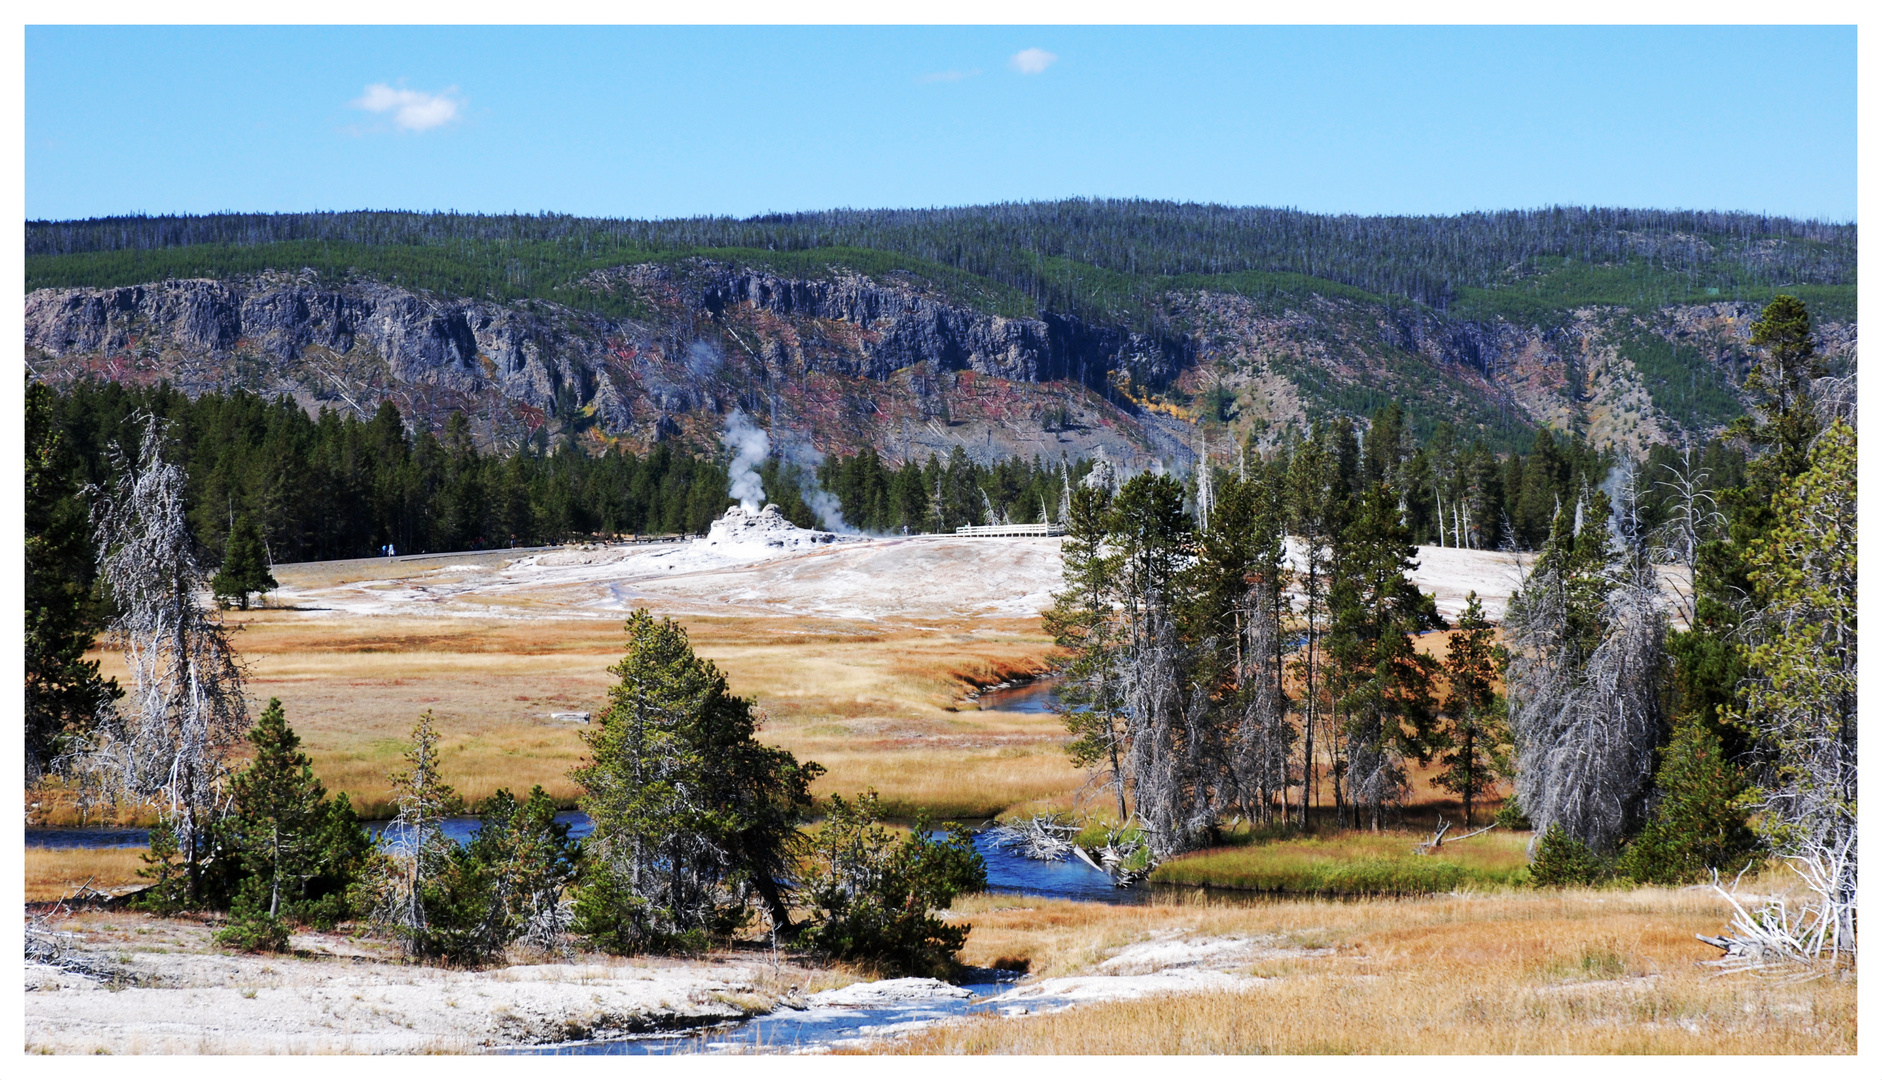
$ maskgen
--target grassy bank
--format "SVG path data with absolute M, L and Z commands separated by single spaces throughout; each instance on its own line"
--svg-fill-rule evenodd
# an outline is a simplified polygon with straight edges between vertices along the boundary
M 974 925 L 963 955 L 971 964 L 1024 958 L 1043 977 L 1088 973 L 1127 947 L 1147 941 L 1242 938 L 1253 948 L 1223 970 L 1262 980 L 1246 988 L 1082 1005 L 1063 1012 L 1023 1017 L 976 1017 L 875 1047 L 893 1053 L 1142 1054 L 1552 1054 L 1625 1053 L 1800 1054 L 1855 1052 L 1857 981 L 1835 977 L 1799 982 L 1720 977 L 1699 962 L 1718 956 L 1692 935 L 1718 932 L 1730 915 L 1728 904 L 1710 891 L 1643 888 L 1625 891 L 1539 890 L 1341 901 L 1311 898 L 1269 903 L 1227 903 L 1199 892 L 1148 905 L 1126 907 L 994 896 L 962 898 L 954 912 Z M 1760 894 L 1795 886 L 1778 874 L 1745 885 Z
M 26 847 L 24 851 L 24 898 L 27 902 L 60 900 L 88 884 L 95 889 L 108 890 L 145 883 L 136 874 L 144 865 L 140 858 L 144 849 L 124 848 L 101 848 L 97 849 L 65 848 L 57 849 Z
M 1381 896 L 1443 893 L 1470 886 L 1504 886 L 1526 880 L 1528 834 L 1493 831 L 1460 843 L 1447 844 L 1428 856 L 1413 853 L 1413 846 L 1429 837 L 1429 833 L 1389 832 L 1345 832 L 1249 842 L 1207 850 L 1165 861 L 1151 874 L 1152 883 L 1234 889 L 1292 895 L 1339 896 Z

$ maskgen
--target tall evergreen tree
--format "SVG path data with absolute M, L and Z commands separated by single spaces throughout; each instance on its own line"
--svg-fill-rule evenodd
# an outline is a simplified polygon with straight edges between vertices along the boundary
M 1475 590 L 1468 594 L 1465 609 L 1451 638 L 1443 669 L 1447 687 L 1443 711 L 1443 725 L 1434 742 L 1442 748 L 1438 759 L 1443 768 L 1431 778 L 1434 784 L 1461 797 L 1465 828 L 1472 826 L 1474 806 L 1510 768 L 1507 753 L 1508 736 L 1502 700 L 1495 690 L 1499 655 L 1493 625 L 1486 620 Z
M 782 893 L 795 826 L 810 806 L 809 784 L 822 768 L 756 742 L 757 719 L 752 701 L 730 694 L 716 665 L 695 656 L 684 630 L 668 618 L 656 622 L 646 610 L 636 610 L 627 622 L 627 652 L 609 671 L 619 678 L 598 730 L 583 734 L 592 756 L 571 774 L 587 789 L 581 804 L 595 824 L 575 909 L 576 929 L 603 948 L 618 952 L 701 947 L 728 934 L 746 920 L 752 891 L 762 899 L 775 925 L 787 930 L 792 925 Z
M 1128 819 L 1127 780 L 1123 765 L 1126 737 L 1117 664 L 1117 557 L 1105 548 L 1111 525 L 1111 493 L 1100 485 L 1086 484 L 1071 493 L 1062 550 L 1064 589 L 1054 595 L 1054 606 L 1044 614 L 1043 626 L 1058 647 L 1068 652 L 1058 690 L 1062 718 L 1072 738 L 1068 748 L 1073 763 L 1082 768 L 1101 767 L 1115 795 L 1118 823 Z
M 1762 605 L 1748 621 L 1749 632 L 1738 648 L 1748 675 L 1734 719 L 1756 736 L 1761 827 L 1775 850 L 1802 863 L 1814 878 L 1834 925 L 1833 941 L 1836 951 L 1854 950 L 1857 873 L 1857 436 L 1854 428 L 1838 418 L 1810 450 L 1809 467 L 1781 489 L 1773 501 L 1772 516 L 1781 523 L 1753 547 L 1747 562 Z
M 245 514 L 237 519 L 229 535 L 225 557 L 222 565 L 210 582 L 211 588 L 220 603 L 248 610 L 251 596 L 266 593 L 278 587 L 278 583 L 272 575 L 260 533 Z
M 92 587 L 96 574 L 85 505 L 79 490 L 77 462 L 58 427 L 53 394 L 45 385 L 29 381 L 26 388 L 24 513 L 25 517 L 25 769 L 30 784 L 52 769 L 70 735 L 84 737 L 99 718 L 100 711 L 121 695 L 114 680 L 103 678 L 98 661 L 84 659 L 103 625 Z
M 1339 474 L 1337 458 L 1327 450 L 1328 437 L 1317 424 L 1313 432 L 1291 455 L 1287 479 L 1289 524 L 1292 535 L 1301 548 L 1297 577 L 1305 639 L 1293 666 L 1304 688 L 1302 729 L 1303 761 L 1299 814 L 1301 828 L 1308 825 L 1310 803 L 1318 793 L 1318 766 L 1315 753 L 1316 737 L 1326 721 L 1326 681 L 1322 666 L 1323 638 L 1327 628 L 1328 574 L 1333 542 L 1343 528 L 1349 499 Z
M 1416 568 L 1415 551 L 1390 488 L 1382 481 L 1368 485 L 1337 545 L 1329 607 L 1334 618 L 1326 641 L 1336 706 L 1344 718 L 1346 786 L 1354 807 L 1356 825 L 1362 808 L 1372 829 L 1382 828 L 1385 809 L 1398 802 L 1405 787 L 1404 758 L 1427 759 L 1433 708 L 1430 679 L 1438 664 L 1415 649 L 1411 635 L 1439 623 L 1432 600 L 1413 585 L 1406 574 Z

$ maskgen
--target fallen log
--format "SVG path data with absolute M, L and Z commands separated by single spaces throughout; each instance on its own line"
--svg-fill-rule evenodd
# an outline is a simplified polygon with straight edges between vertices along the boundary
M 1429 854 L 1442 846 L 1445 842 L 1444 835 L 1450 827 L 1448 823 L 1441 822 L 1440 826 L 1431 839 L 1415 846 L 1414 850 L 1416 854 Z M 1458 843 L 1495 829 L 1497 824 L 1493 823 L 1477 830 L 1454 838 L 1448 842 Z

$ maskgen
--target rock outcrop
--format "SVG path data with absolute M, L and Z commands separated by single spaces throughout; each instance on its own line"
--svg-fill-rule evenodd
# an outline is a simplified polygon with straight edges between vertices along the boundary
M 173 280 L 120 288 L 39 289 L 24 299 L 28 369 L 48 381 L 85 376 L 171 382 L 187 393 L 242 388 L 366 414 L 390 400 L 415 424 L 437 427 L 452 409 L 473 414 L 478 439 L 490 444 L 580 437 L 643 446 L 673 438 L 711 447 L 729 409 L 742 408 L 830 453 L 873 447 L 894 462 L 963 448 L 976 459 L 1105 452 L 1122 467 L 1188 462 L 1197 420 L 1226 421 L 1235 441 L 1278 442 L 1321 411 L 1363 416 L 1397 398 L 1415 415 L 1450 420 L 1463 438 L 1511 439 L 1535 425 L 1573 428 L 1627 450 L 1710 432 L 1748 370 L 1754 304 L 1730 302 L 1675 306 L 1654 313 L 1602 308 L 1572 312 L 1546 325 L 1451 317 L 1426 308 L 1317 296 L 1262 300 L 1192 289 L 1159 298 L 1160 336 L 1051 313 L 1019 318 L 987 313 L 915 280 L 840 271 L 803 279 L 703 258 L 596 270 L 577 284 L 637 317 L 611 317 L 546 302 L 447 299 L 375 281 L 326 282 L 307 271 L 230 280 Z M 1820 324 L 1821 349 L 1839 368 L 1854 368 L 1855 324 Z M 1641 341 L 1673 345 L 1673 360 L 1642 358 Z M 1710 393 L 1711 413 L 1691 407 L 1695 386 Z

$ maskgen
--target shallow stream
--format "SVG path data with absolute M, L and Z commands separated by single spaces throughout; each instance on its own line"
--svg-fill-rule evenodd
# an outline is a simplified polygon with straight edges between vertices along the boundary
M 911 995 L 905 1000 L 874 1000 L 866 991 L 851 1000 L 811 1004 L 805 1008 L 781 1007 L 774 1012 L 731 1025 L 682 1034 L 637 1037 L 537 1047 L 506 1047 L 501 1053 L 519 1055 L 575 1055 L 640 1056 L 680 1054 L 781 1053 L 817 1052 L 917 1029 L 938 1021 L 979 1012 L 1015 1012 L 1037 1007 L 1032 1000 L 1022 1007 L 996 999 L 1011 986 L 1001 981 L 935 988 L 938 992 Z M 845 997 L 842 992 L 817 997 Z M 851 989 L 867 990 L 869 983 Z M 913 983 L 927 980 L 897 980 Z
M 1048 898 L 1120 904 L 1145 903 L 1151 892 L 1145 887 L 1115 888 L 1109 876 L 1073 858 L 1060 862 L 1041 862 L 1009 854 L 995 846 L 985 833 L 975 836 L 975 846 L 987 864 L 989 892 L 1028 894 Z M 56 848 L 141 848 L 148 844 L 147 829 L 70 829 L 27 828 L 25 843 L 27 847 Z M 471 839 L 479 825 L 476 817 L 454 817 L 443 821 L 444 833 L 460 843 Z M 591 821 L 581 811 L 566 811 L 556 815 L 556 821 L 570 824 L 570 837 L 580 839 L 592 831 Z M 375 837 L 385 832 L 387 821 L 366 822 L 367 828 Z

